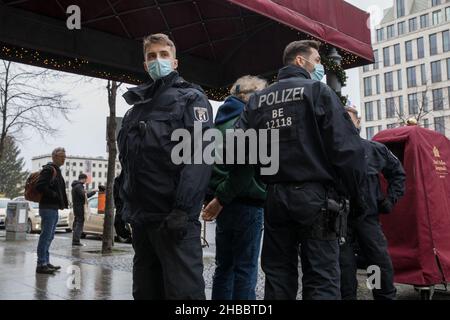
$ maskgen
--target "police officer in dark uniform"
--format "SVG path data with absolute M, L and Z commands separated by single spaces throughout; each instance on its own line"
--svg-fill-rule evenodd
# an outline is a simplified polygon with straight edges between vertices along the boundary
M 135 299 L 205 299 L 201 239 L 201 226 L 199 219 L 203 199 L 211 174 L 211 166 L 193 161 L 194 153 L 202 151 L 205 146 L 200 143 L 200 151 L 195 151 L 195 139 L 189 146 L 194 152 L 187 162 L 179 163 L 173 160 L 172 150 L 179 142 L 171 141 L 172 133 L 178 129 L 186 129 L 189 134 L 198 129 L 201 136 L 202 131 L 212 127 L 212 109 L 207 98 L 201 88 L 183 80 L 176 71 L 177 65 L 175 45 L 165 34 L 154 34 L 144 39 L 145 69 L 154 81 L 129 90 L 123 95 L 128 104 L 134 105 L 124 117 L 118 140 L 122 169 L 119 190 L 120 199 L 123 203 L 122 211 L 125 221 L 131 224 L 133 245 L 135 252 L 133 263 L 133 295 Z
M 396 290 L 394 283 L 394 275 L 392 263 L 387 248 L 387 242 L 382 230 L 379 220 L 378 213 L 390 213 L 395 203 L 404 195 L 406 176 L 401 163 L 397 157 L 383 144 L 361 138 L 365 149 L 368 173 L 365 187 L 367 208 L 363 210 L 353 205 L 349 220 L 348 241 L 341 248 L 340 260 L 341 272 L 341 290 L 342 298 L 346 300 L 355 300 L 357 296 L 357 280 L 356 276 L 357 268 L 354 247 L 357 242 L 362 255 L 369 266 L 379 267 L 380 287 L 372 290 L 374 300 L 395 300 Z M 360 125 L 356 109 L 349 107 L 345 107 L 358 130 Z M 387 196 L 384 196 L 381 190 L 379 178 L 381 172 L 388 182 Z
M 360 185 L 365 177 L 364 152 L 362 144 L 355 128 L 337 96 L 332 89 L 320 81 L 325 73 L 320 63 L 319 44 L 314 41 L 296 41 L 286 47 L 283 58 L 285 67 L 280 70 L 276 83 L 252 96 L 235 127 L 245 129 L 269 129 L 269 134 L 275 129 L 279 129 L 279 171 L 273 175 L 261 175 L 262 180 L 269 186 L 265 211 L 264 234 L 262 254 L 262 268 L 266 275 L 265 292 L 265 299 L 295 299 L 298 291 L 298 268 L 299 244 L 303 278 L 303 299 L 340 299 L 339 247 L 336 226 L 337 214 L 328 209 L 328 199 L 339 201 L 339 194 L 346 193 L 363 206 L 364 201 L 360 193 Z M 268 149 L 273 150 L 273 145 L 268 142 Z

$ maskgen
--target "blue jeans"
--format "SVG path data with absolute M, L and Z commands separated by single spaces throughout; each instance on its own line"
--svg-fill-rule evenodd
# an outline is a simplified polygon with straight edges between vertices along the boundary
M 38 258 L 37 263 L 38 266 L 43 266 L 49 264 L 49 249 L 55 233 L 58 220 L 58 209 L 39 209 L 39 214 L 41 218 L 41 231 L 38 244 L 37 250 L 37 254 Z
M 257 281 L 258 269 L 258 259 L 260 250 L 263 224 L 263 208 L 246 205 L 235 202 L 225 206 L 216 221 L 216 267 L 213 279 L 212 300 L 256 300 L 255 290 Z

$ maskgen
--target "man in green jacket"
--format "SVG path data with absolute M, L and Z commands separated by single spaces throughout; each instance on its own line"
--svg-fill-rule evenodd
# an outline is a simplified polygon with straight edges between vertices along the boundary
M 216 219 L 216 267 L 213 279 L 212 300 L 256 300 L 255 292 L 258 270 L 258 261 L 263 224 L 263 208 L 266 196 L 266 187 L 258 178 L 252 165 L 222 165 L 218 164 L 214 166 L 209 187 L 213 198 L 203 211 L 203 217 L 207 222 Z M 215 121 L 215 128 L 221 131 L 223 138 L 227 129 L 232 129 L 250 96 L 256 91 L 264 89 L 267 85 L 266 81 L 257 77 L 246 76 L 237 80 L 231 89 L 231 96 L 226 99 L 223 105 L 219 109 Z

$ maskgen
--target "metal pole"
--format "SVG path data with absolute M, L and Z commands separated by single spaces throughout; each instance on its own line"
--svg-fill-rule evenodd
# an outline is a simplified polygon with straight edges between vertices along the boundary
M 334 72 L 329 70 L 327 73 L 327 83 L 333 90 L 337 92 L 341 92 L 342 88 L 342 84 L 339 80 L 337 76 Z M 339 65 L 341 65 L 342 58 L 336 49 L 333 46 L 328 55 L 328 58 Z

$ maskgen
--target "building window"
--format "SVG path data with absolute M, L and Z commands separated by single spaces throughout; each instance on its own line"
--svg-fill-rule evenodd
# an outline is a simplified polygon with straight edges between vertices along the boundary
M 401 45 L 398 44 L 394 45 L 394 64 L 399 64 L 401 63 L 401 59 L 400 46 Z
M 393 129 L 397 127 L 397 124 L 395 123 L 391 123 L 393 124 L 387 124 L 387 129 Z
M 381 93 L 380 80 L 380 76 L 378 75 L 375 76 L 376 88 L 376 94 L 380 94 Z M 450 66 L 450 59 L 446 59 L 448 60 L 448 66 Z
M 73 166 L 75 167 L 76 166 L 76 162 L 73 162 L 72 165 Z
M 429 119 L 423 119 L 423 127 L 427 129 L 429 128 Z
M 382 101 L 378 100 L 376 101 L 377 107 L 377 112 L 378 120 L 381 120 L 382 118 L 381 102 Z
M 450 80 L 450 58 L 447 58 L 447 79 Z
M 437 10 L 439 11 L 434 11 L 432 14 L 432 23 L 433 25 L 437 25 L 440 24 L 441 20 L 441 10 Z
M 69 187 L 69 181 L 66 181 L 65 184 L 67 190 Z
M 394 98 L 387 98 L 386 101 L 386 118 L 394 118 L 395 116 L 395 103 Z
M 421 83 L 422 85 L 426 85 L 427 83 L 426 73 L 426 69 L 425 64 L 421 64 L 420 68 L 421 70 Z
M 443 51 L 446 52 L 450 51 L 450 31 L 448 30 L 447 30 L 442 33 L 443 49 Z
M 399 36 L 404 34 L 405 32 L 405 22 L 403 21 L 404 22 L 399 22 L 397 26 L 398 32 L 398 34 Z
M 398 111 L 399 115 L 402 116 L 404 115 L 404 109 L 403 100 L 403 96 L 399 96 L 399 100 Z
M 415 87 L 417 86 L 416 75 L 416 67 L 409 67 L 411 68 L 407 68 L 407 84 L 408 88 Z
M 396 6 L 397 18 L 399 18 L 405 16 L 405 0 L 397 0 L 396 2 Z
M 92 177 L 95 178 L 96 176 L 96 172 L 94 172 L 96 171 L 92 172 Z
M 421 110 L 425 112 L 428 112 L 428 101 L 427 92 L 425 91 L 423 92 L 422 93 L 422 97 Z
M 444 107 L 443 89 L 441 88 L 439 89 L 432 90 L 433 102 L 433 109 L 434 111 L 439 110 L 443 110 L 444 108 Z
M 409 32 L 413 32 L 417 30 L 417 18 L 413 18 L 409 19 Z
M 390 54 L 389 50 L 390 48 L 388 47 L 386 48 L 384 48 L 383 51 L 384 66 L 386 67 L 390 66 Z
M 95 185 L 96 185 L 94 181 L 92 184 L 92 189 L 95 189 Z
M 398 86 L 398 90 L 402 90 L 403 89 L 402 86 L 402 74 L 401 70 L 397 70 L 397 74 Z
M 446 7 L 445 9 L 446 21 L 450 21 L 450 7 Z
M 432 0 L 432 4 L 433 8 L 435 6 L 437 6 L 441 4 L 441 0 Z
M 434 123 L 435 131 L 436 131 L 444 135 L 445 135 L 445 119 L 442 115 L 441 117 L 435 117 L 434 119 Z
M 373 107 L 373 102 L 366 102 L 365 105 L 365 120 L 368 121 L 372 121 L 374 120 Z
M 391 26 L 387 26 L 387 39 L 389 39 L 395 37 L 395 32 L 394 25 L 389 25 Z
M 428 14 L 425 14 L 420 16 L 420 28 L 427 28 L 429 25 L 428 16 L 429 18 Z
M 102 164 L 99 164 L 99 168 L 102 168 Z
M 409 41 L 405 42 L 405 49 L 406 61 L 412 61 L 413 59 L 413 54 L 412 41 Z
M 441 66 L 441 61 L 434 61 L 436 62 L 432 62 L 431 65 L 432 83 L 440 82 L 442 81 Z
M 430 46 L 430 55 L 434 55 L 438 54 L 437 38 L 437 34 L 432 34 L 429 36 Z
M 371 77 L 368 77 L 364 78 L 364 92 L 365 96 L 369 96 L 372 95 L 372 79 Z
M 73 177 L 76 177 L 76 171 L 73 171 L 72 174 Z
M 417 114 L 418 114 L 418 104 L 417 93 L 413 93 L 408 95 L 408 110 L 410 115 Z
M 378 69 L 379 67 L 379 59 L 378 50 L 374 50 L 374 70 Z
M 382 29 L 377 29 L 377 42 L 380 42 L 384 40 L 384 28 L 380 28 Z
M 98 177 L 101 178 L 102 176 L 102 172 L 99 172 Z
M 424 50 L 425 52 L 424 45 L 424 38 L 422 37 L 417 39 L 417 51 L 418 59 L 424 58 Z
M 385 73 L 385 92 L 392 92 L 394 90 L 393 79 L 393 72 L 387 72 L 389 73 Z
M 378 125 L 378 132 L 382 131 L 382 125 Z
M 96 165 L 95 162 L 94 164 L 93 162 L 92 167 L 94 167 L 95 169 Z
M 66 177 L 69 177 L 70 173 L 69 171 L 66 171 Z
M 369 69 L 369 65 L 364 65 L 363 68 L 363 72 L 367 72 L 371 69 Z
M 367 127 L 366 130 L 366 135 L 367 139 L 371 140 L 375 134 L 374 129 L 376 127 Z
M 107 166 L 109 165 L 105 164 L 105 168 L 109 167 Z

